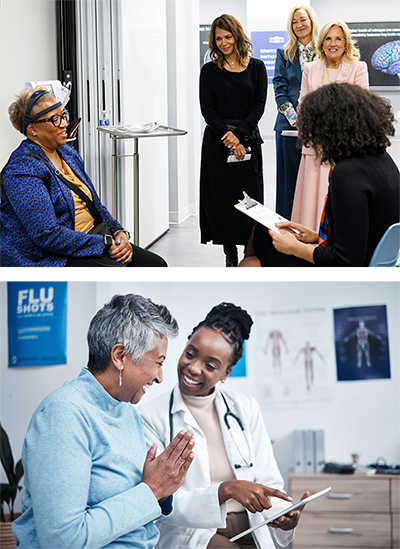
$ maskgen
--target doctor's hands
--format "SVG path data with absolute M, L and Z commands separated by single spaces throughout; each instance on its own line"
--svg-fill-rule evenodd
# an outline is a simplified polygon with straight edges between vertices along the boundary
M 278 528 L 286 531 L 294 529 L 298 524 L 301 514 L 305 507 L 305 505 L 291 512 L 287 515 L 285 515 L 277 519 L 273 522 L 268 524 L 269 527 L 274 528 Z M 305 499 L 309 496 L 309 492 L 307 491 L 302 496 L 301 500 Z
M 160 455 L 156 458 L 157 444 L 153 443 L 147 454 L 143 469 L 142 478 L 142 482 L 148 485 L 159 502 L 164 500 L 178 489 L 184 481 L 187 472 L 194 458 L 193 448 L 195 443 L 192 430 L 185 431 L 181 430 L 178 434 Z
M 221 483 L 218 493 L 219 497 L 219 503 L 221 504 L 225 502 L 229 499 L 233 499 L 237 501 L 251 513 L 260 512 L 265 509 L 269 509 L 272 505 L 270 499 L 272 497 L 276 497 L 292 503 L 292 498 L 286 494 L 274 488 L 270 488 L 261 484 L 249 481 L 235 479 Z

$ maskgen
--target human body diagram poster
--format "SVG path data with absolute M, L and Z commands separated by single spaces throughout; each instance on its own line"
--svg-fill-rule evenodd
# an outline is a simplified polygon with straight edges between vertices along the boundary
M 301 307 L 257 310 L 254 328 L 256 334 L 252 336 L 256 342 L 256 354 L 260 403 L 268 407 L 296 408 L 305 405 L 326 403 L 330 401 L 332 384 L 335 380 L 334 361 L 334 351 L 332 337 L 332 323 L 331 310 L 323 306 L 305 306 Z
M 338 381 L 345 381 L 390 378 L 390 365 L 386 305 L 334 309 L 335 342 L 336 349 L 337 377 Z

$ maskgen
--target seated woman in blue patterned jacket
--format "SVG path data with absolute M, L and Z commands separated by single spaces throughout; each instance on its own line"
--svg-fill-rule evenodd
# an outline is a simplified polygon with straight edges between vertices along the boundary
M 49 91 L 43 88 L 25 88 L 9 108 L 10 119 L 14 127 L 27 137 L 12 154 L 3 172 L 1 191 L 1 266 L 47 266 L 118 267 L 122 266 L 157 267 L 167 266 L 163 258 L 129 243 L 129 234 L 101 203 L 94 187 L 84 168 L 83 160 L 76 151 L 67 144 L 68 115 Z

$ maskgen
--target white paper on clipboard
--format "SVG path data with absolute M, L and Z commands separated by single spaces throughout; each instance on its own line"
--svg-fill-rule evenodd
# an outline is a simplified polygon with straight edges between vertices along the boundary
M 331 490 L 331 486 L 325 489 L 312 495 L 305 499 L 300 501 L 297 503 L 283 510 L 266 520 L 262 522 L 258 525 L 254 527 L 250 528 L 243 532 L 229 539 L 230 542 L 233 542 L 242 537 L 267 524 L 272 522 L 278 518 L 300 507 L 321 496 L 327 493 Z
M 279 232 L 275 225 L 276 223 L 288 221 L 287 219 L 253 199 L 251 198 L 252 202 L 256 202 L 256 205 L 246 209 L 246 204 L 240 202 L 234 206 L 238 209 L 238 210 L 247 215 L 256 221 L 270 229 L 276 232 Z

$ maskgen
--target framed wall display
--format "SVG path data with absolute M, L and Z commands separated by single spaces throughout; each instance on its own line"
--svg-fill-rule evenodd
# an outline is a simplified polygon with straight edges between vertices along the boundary
M 338 381 L 345 381 L 390 378 L 390 364 L 386 305 L 370 306 L 335 309 L 334 314 L 335 344 Z
M 389 88 L 400 87 L 400 22 L 348 23 L 352 38 L 355 39 L 360 50 L 361 56 L 361 60 L 366 62 L 368 66 L 369 80 L 369 84 L 371 88 Z

